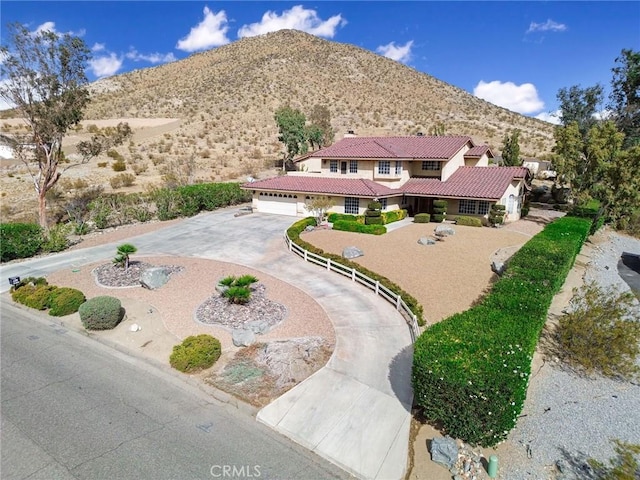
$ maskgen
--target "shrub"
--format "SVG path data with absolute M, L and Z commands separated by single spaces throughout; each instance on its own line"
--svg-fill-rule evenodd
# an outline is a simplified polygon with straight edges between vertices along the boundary
M 174 346 L 169 360 L 172 367 L 184 373 L 190 373 L 211 367 L 219 358 L 221 354 L 221 345 L 218 339 L 212 336 L 205 334 L 194 336 L 189 336 L 179 345 Z
M 490 211 L 488 217 L 489 222 L 492 226 L 501 225 L 504 221 L 505 209 L 505 205 L 494 204 L 490 206 Z
M 46 238 L 42 246 L 42 250 L 49 252 L 59 252 L 68 248 L 70 242 L 68 236 L 71 232 L 74 226 L 67 224 L 57 224 L 50 229 Z
M 471 309 L 448 318 L 427 329 L 415 342 L 412 378 L 416 401 L 429 421 L 441 424 L 449 435 L 473 444 L 492 446 L 504 439 L 514 426 L 525 400 L 532 358 L 540 332 L 545 322 L 549 305 L 561 286 L 588 234 L 591 222 L 585 219 L 564 217 L 548 225 L 513 256 L 504 275 L 493 287 L 490 293 Z
M 609 377 L 635 378 L 640 372 L 640 368 L 636 364 L 636 359 L 640 353 L 640 316 L 635 305 L 635 298 L 630 292 L 620 293 L 611 288 L 603 290 L 594 283 L 584 285 L 579 294 L 574 290 L 575 297 L 570 302 L 570 311 L 561 317 L 556 328 L 555 337 L 558 343 L 560 358 L 572 365 L 584 369 L 587 373 L 598 372 Z
M 77 312 L 81 304 L 83 304 L 86 300 L 85 295 L 77 289 L 65 287 L 60 287 L 51 292 L 49 305 L 50 305 L 49 315 L 54 316 L 65 316 Z
M 328 218 L 328 222 L 333 223 L 338 220 L 347 221 L 353 221 L 353 222 L 357 221 L 357 216 L 355 215 L 346 214 L 334 213 L 329 213 Z
M 370 234 L 379 235 L 386 233 L 386 227 L 383 225 L 362 225 L 362 224 L 350 221 L 343 221 L 339 220 L 333 223 L 333 229 L 336 230 Z
M 26 258 L 31 257 L 39 252 L 44 241 L 41 226 L 31 223 L 0 223 L 0 261 L 4 262 L 20 258 Z
M 126 170 L 126 164 L 123 158 L 121 158 L 112 163 L 112 169 L 116 172 L 122 172 Z
M 130 255 L 136 252 L 137 248 L 133 245 L 128 243 L 126 243 L 117 247 L 117 254 L 113 261 L 113 263 L 122 268 L 128 269 L 130 261 Z
M 591 468 L 595 471 L 595 478 L 605 480 L 637 480 L 640 476 L 640 465 L 638 460 L 640 457 L 640 444 L 632 444 L 614 438 L 614 449 L 616 457 L 609 459 L 609 466 L 592 458 L 588 458 L 587 462 Z
M 384 224 L 392 223 L 406 218 L 407 214 L 407 209 L 400 209 L 386 212 L 382 212 L 381 216 L 382 216 Z
M 381 217 L 382 212 L 378 210 L 367 210 L 364 212 L 364 216 L 367 217 Z M 365 221 L 368 221 L 368 218 L 365 218 Z
M 38 310 L 46 310 L 50 305 L 51 294 L 57 287 L 45 284 L 41 284 L 39 285 L 26 285 L 16 290 L 12 293 L 12 298 L 16 301 L 30 308 Z
M 441 214 L 435 213 L 431 216 L 431 221 L 437 223 L 442 223 L 445 219 L 445 214 Z
M 240 286 L 232 285 L 227 289 L 223 292 L 223 296 L 228 299 L 230 303 L 239 304 L 245 304 L 250 300 L 251 296 L 251 290 L 246 286 Z
M 430 221 L 430 214 L 426 213 L 419 213 L 414 216 L 414 223 L 429 223 Z
M 99 296 L 90 299 L 80 305 L 78 311 L 82 322 L 85 328 L 89 330 L 103 330 L 112 329 L 118 325 L 124 316 L 124 310 L 119 299 L 109 296 Z
M 377 211 L 381 210 L 382 206 L 381 202 L 375 201 L 369 203 L 367 208 L 372 211 L 377 210 Z
M 482 221 L 482 219 L 477 217 L 463 216 L 458 216 L 456 219 L 456 224 L 458 225 L 478 227 L 482 227 L 483 226 Z
M 258 282 L 258 280 L 255 276 L 248 274 L 247 274 L 238 278 L 234 281 L 234 285 L 236 286 L 247 287 L 254 283 Z
M 120 173 L 109 180 L 110 184 L 113 189 L 118 189 L 124 187 L 128 187 L 134 185 L 136 178 L 134 174 L 128 173 Z

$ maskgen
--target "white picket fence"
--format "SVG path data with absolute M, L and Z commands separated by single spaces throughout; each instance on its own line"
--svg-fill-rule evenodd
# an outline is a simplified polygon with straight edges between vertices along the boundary
M 365 286 L 390 303 L 401 313 L 406 320 L 410 330 L 413 343 L 420 333 L 416 315 L 410 309 L 400 296 L 375 280 L 361 273 L 355 269 L 347 267 L 330 259 L 321 256 L 308 251 L 299 246 L 292 241 L 285 232 L 285 241 L 289 250 L 302 258 L 307 262 L 315 264 L 349 278 L 353 281 Z

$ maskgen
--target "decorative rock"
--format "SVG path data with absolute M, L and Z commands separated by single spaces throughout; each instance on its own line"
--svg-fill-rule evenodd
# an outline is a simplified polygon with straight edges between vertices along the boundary
M 145 288 L 152 290 L 158 289 L 159 288 L 168 282 L 169 276 L 165 268 L 161 267 L 152 267 L 145 270 L 141 273 L 140 280 L 141 285 Z
M 458 448 L 456 442 L 453 438 L 446 436 L 448 437 L 437 437 L 432 440 L 431 445 L 431 453 L 432 461 L 442 464 L 448 468 L 452 468 L 455 464 L 458 458 Z
M 350 259 L 356 258 L 364 255 L 364 254 L 361 249 L 355 246 L 348 246 L 343 249 L 342 256 L 343 258 Z
M 450 225 L 442 224 L 443 225 L 439 225 L 435 228 L 435 232 L 437 236 L 439 234 L 448 235 L 454 235 L 455 231 Z
M 504 263 L 496 261 L 492 261 L 491 266 L 491 270 L 495 273 L 500 276 L 502 276 L 506 267 Z
M 232 331 L 232 339 L 234 346 L 240 347 L 241 346 L 249 346 L 256 342 L 255 335 L 252 330 L 242 329 L 237 329 Z
M 432 238 L 428 237 L 422 237 L 418 240 L 418 244 L 423 245 L 433 245 L 437 242 Z
M 251 321 L 246 323 L 245 326 L 255 334 L 263 334 L 268 333 L 271 327 L 267 321 L 261 320 Z
M 316 228 L 313 226 L 309 225 L 305 227 L 305 231 L 309 232 L 314 230 Z
M 136 332 L 141 330 L 141 327 L 137 324 L 135 323 L 131 325 L 129 329 L 132 332 Z

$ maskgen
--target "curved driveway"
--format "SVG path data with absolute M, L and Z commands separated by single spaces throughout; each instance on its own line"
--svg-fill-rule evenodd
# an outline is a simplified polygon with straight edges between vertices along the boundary
M 207 258 L 242 264 L 262 271 L 294 285 L 314 297 L 327 313 L 336 330 L 336 349 L 326 366 L 260 411 L 257 419 L 361 478 L 399 479 L 404 477 L 407 462 L 412 394 L 410 383 L 412 348 L 409 330 L 402 316 L 389 304 L 369 291 L 343 277 L 307 263 L 286 250 L 282 234 L 295 219 L 288 217 L 256 213 L 235 217 L 236 209 L 226 209 L 193 217 L 163 229 L 126 240 L 136 245 L 139 255 L 174 255 Z M 11 276 L 41 276 L 63 268 L 71 268 L 113 257 L 118 242 L 1 266 L 0 276 L 3 281 L 0 291 L 8 291 L 9 285 L 6 279 Z

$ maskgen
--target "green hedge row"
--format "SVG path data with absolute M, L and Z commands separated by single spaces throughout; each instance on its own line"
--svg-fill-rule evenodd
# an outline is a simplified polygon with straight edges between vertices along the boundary
M 0 223 L 0 261 L 5 262 L 16 259 L 31 257 L 40 251 L 45 241 L 42 229 L 39 225 L 28 223 Z
M 394 210 L 386 212 L 381 212 L 381 216 L 383 220 L 384 224 L 392 223 L 398 221 L 402 220 L 407 217 L 407 209 L 397 209 L 399 210 Z
M 300 233 L 304 231 L 307 226 L 315 226 L 315 221 L 313 217 L 308 217 L 295 223 L 287 230 L 287 234 L 290 240 L 302 248 L 310 252 L 330 259 L 334 262 L 343 265 L 348 268 L 353 268 L 365 275 L 377 281 L 390 290 L 401 296 L 403 300 L 416 317 L 419 325 L 423 326 L 425 323 L 423 312 L 423 308 L 413 296 L 406 292 L 399 286 L 388 279 L 380 275 L 365 268 L 361 265 L 344 258 L 338 255 L 328 253 L 300 239 Z
M 364 224 L 364 216 L 358 215 L 359 216 L 349 214 L 333 213 L 329 213 L 328 218 L 328 222 L 333 223 L 340 220 L 345 221 L 359 222 Z
M 426 213 L 419 213 L 414 215 L 414 223 L 429 223 L 430 221 L 430 214 Z
M 337 221 L 349 221 L 364 224 L 364 215 L 356 215 L 336 213 L 329 213 L 328 218 L 328 222 L 333 223 Z M 384 224 L 386 224 L 401 220 L 407 217 L 407 210 L 403 209 L 396 210 L 385 212 L 380 212 L 380 216 L 383 220 Z
M 482 219 L 478 217 L 464 216 L 457 216 L 455 219 L 457 225 L 468 226 L 478 227 L 482 227 L 483 226 Z
M 412 379 L 416 402 L 422 408 L 427 419 L 443 425 L 447 434 L 473 444 L 492 446 L 503 440 L 514 426 L 523 406 L 529 379 L 531 360 L 553 296 L 559 291 L 591 227 L 591 222 L 586 219 L 565 217 L 555 221 L 534 237 L 513 256 L 504 275 L 493 287 L 491 291 L 476 307 L 448 318 L 426 330 L 415 342 Z
M 242 190 L 239 183 L 205 183 L 178 187 L 174 189 L 164 188 L 156 190 L 152 196 L 156 204 L 158 219 L 167 220 L 184 216 L 189 217 L 203 211 L 210 211 L 231 205 L 247 202 L 251 200 L 251 192 Z
M 384 234 L 387 230 L 385 226 L 380 224 L 372 224 L 366 225 L 351 221 L 338 220 L 333 223 L 333 229 L 338 230 L 352 232 L 380 235 Z
M 13 300 L 30 308 L 41 310 L 45 310 L 49 309 L 49 315 L 54 316 L 65 316 L 77 312 L 80 306 L 84 303 L 86 299 L 83 293 L 76 289 L 65 287 L 58 287 L 51 285 L 42 277 L 36 278 L 32 276 L 21 281 L 11 289 L 11 295 Z

